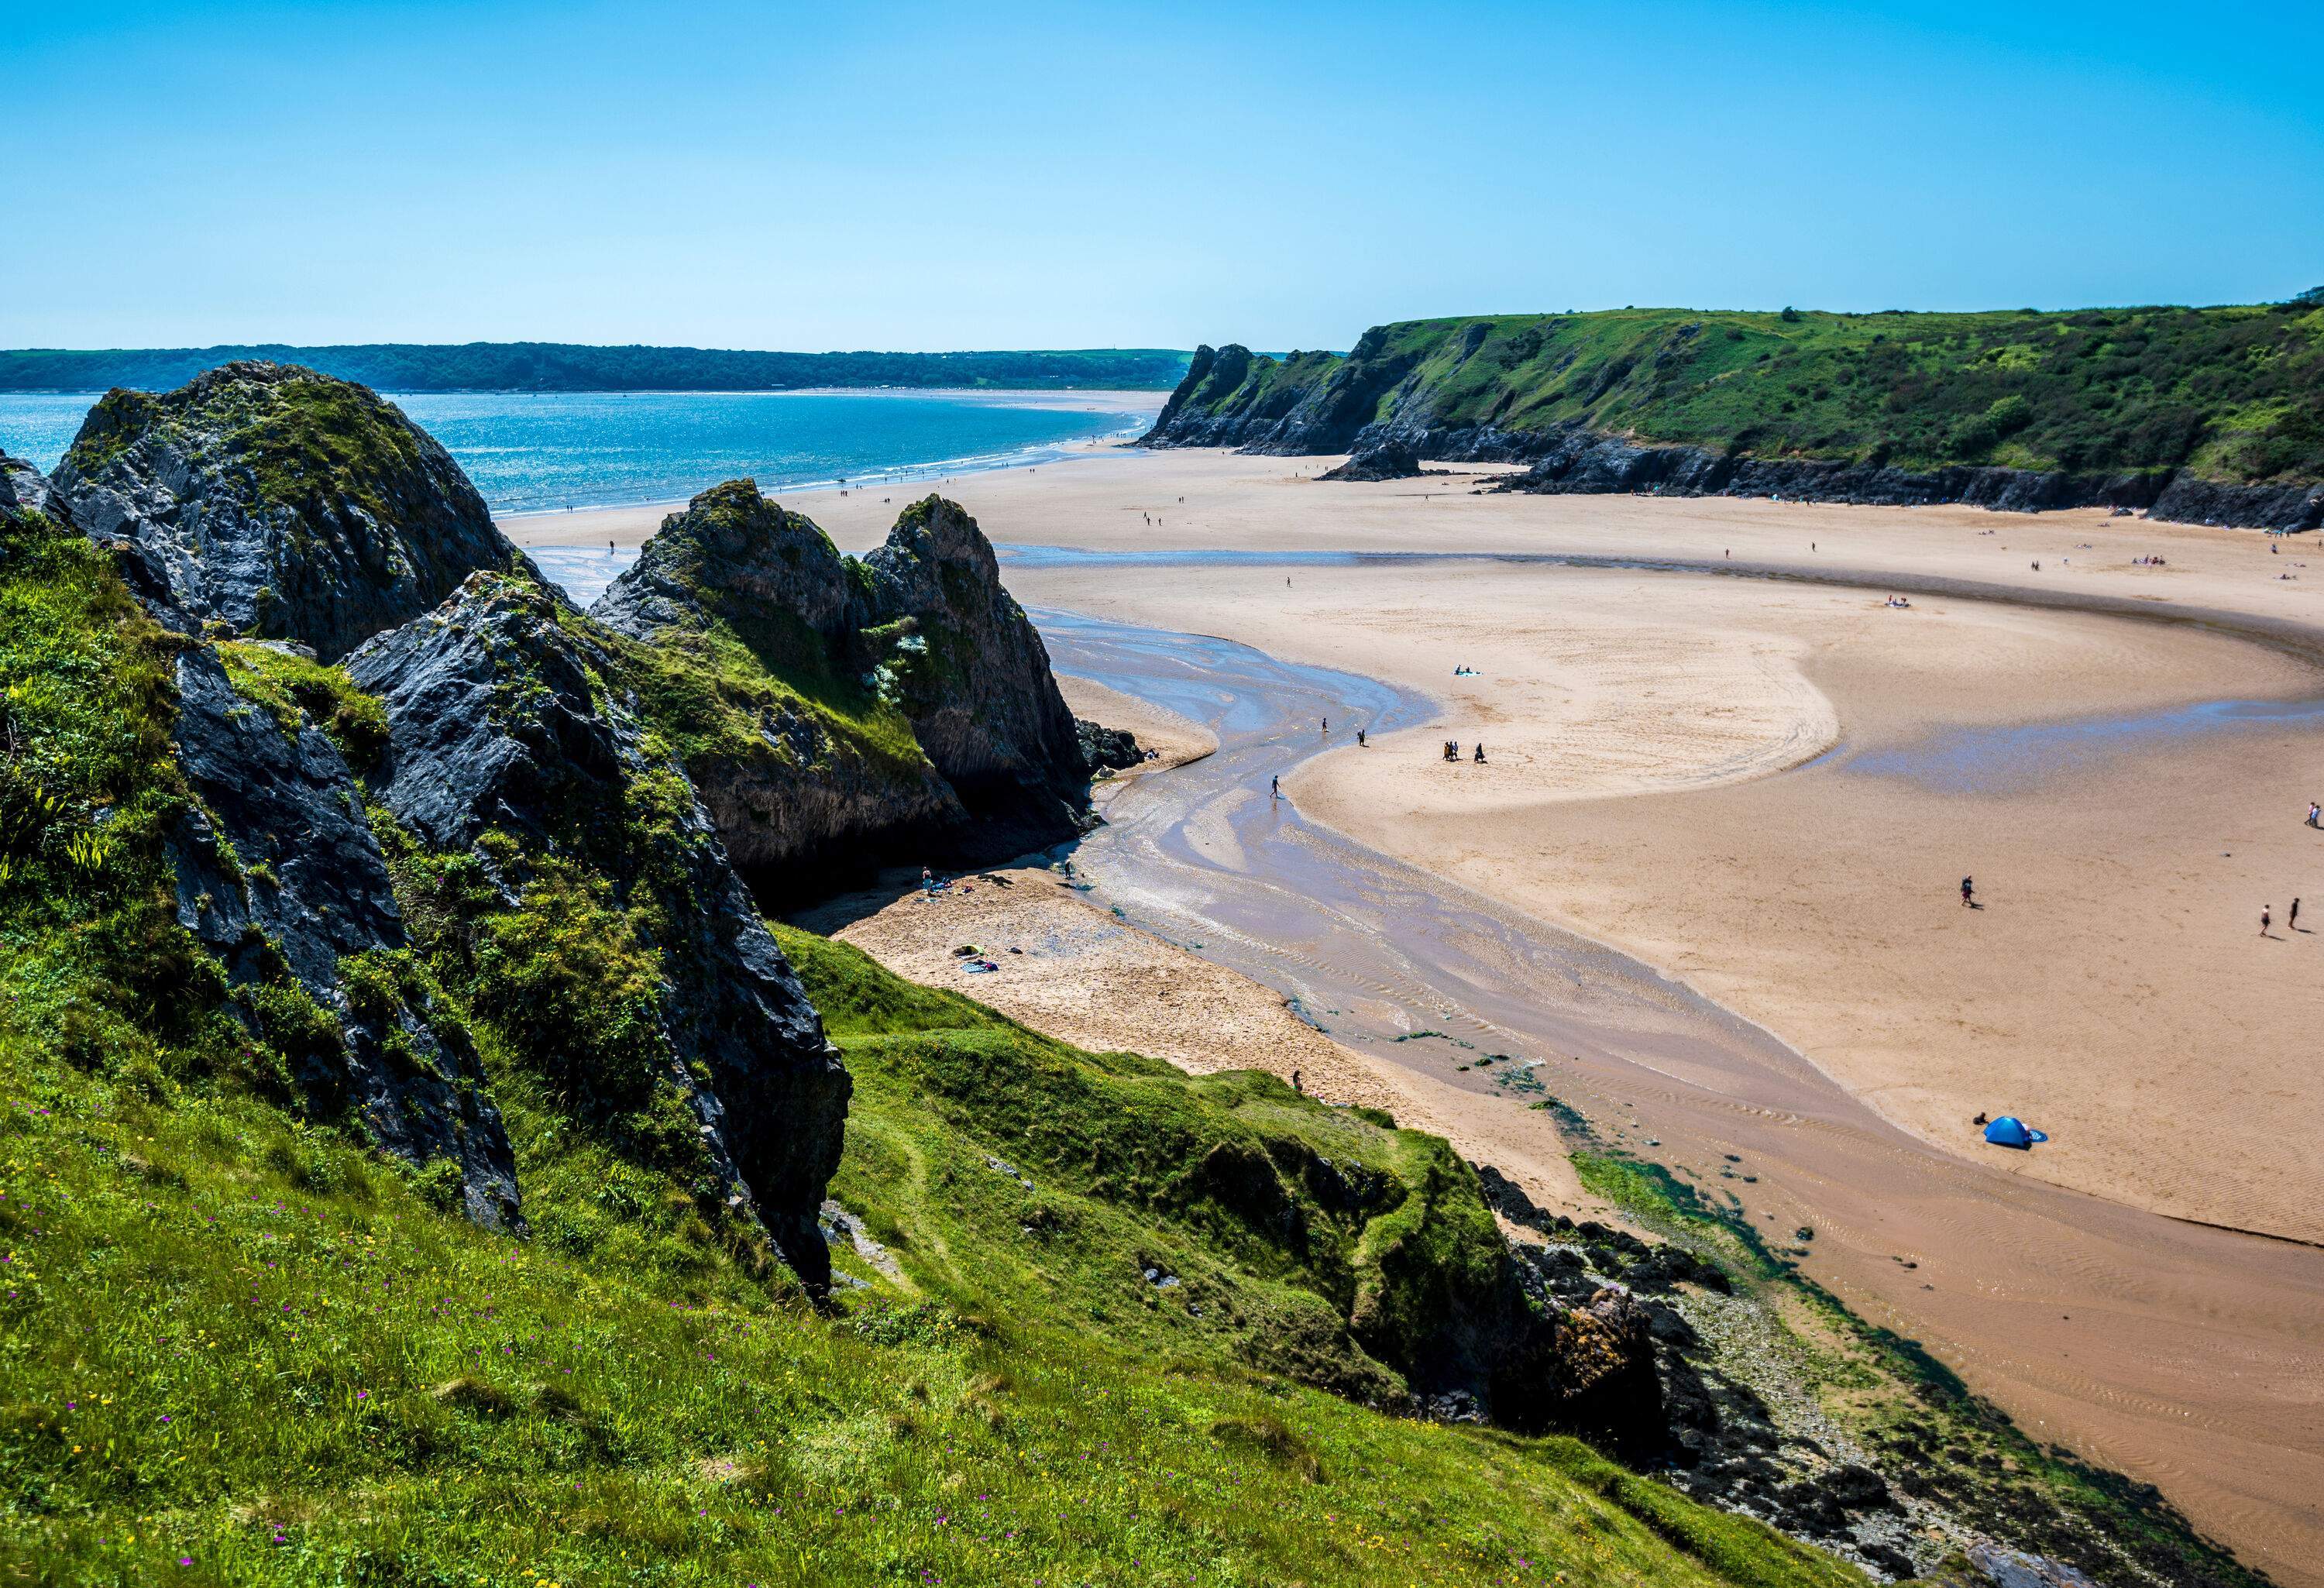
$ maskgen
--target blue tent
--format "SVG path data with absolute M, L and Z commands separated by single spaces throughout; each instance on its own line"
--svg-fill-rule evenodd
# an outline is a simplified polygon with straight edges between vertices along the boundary
M 2023 1149 L 2049 1140 L 2044 1132 L 2030 1128 L 2014 1116 L 2002 1116 L 1992 1121 L 1985 1129 L 1985 1140 L 1989 1143 Z

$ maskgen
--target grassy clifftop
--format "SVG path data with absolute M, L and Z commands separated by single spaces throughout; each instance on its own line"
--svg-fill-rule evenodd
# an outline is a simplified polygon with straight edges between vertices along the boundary
M 1365 424 L 1395 422 L 1400 429 L 1540 431 L 1564 425 L 1711 451 L 1928 468 L 1970 464 L 2079 473 L 2189 471 L 2205 479 L 2245 485 L 2324 479 L 2324 300 L 2267 306 L 1962 313 L 1709 312 L 1651 309 L 1563 315 L 1498 316 L 1406 322 L 1370 329 L 1348 355 L 1296 354 L 1280 360 L 1224 347 L 1207 374 L 1199 361 L 1159 428 L 1207 420 L 1293 420 L 1316 451 L 1344 448 Z

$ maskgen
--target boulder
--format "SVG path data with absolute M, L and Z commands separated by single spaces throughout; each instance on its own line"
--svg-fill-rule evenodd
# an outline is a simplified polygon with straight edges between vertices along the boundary
M 1323 481 L 1373 482 L 1416 477 L 1423 474 L 1419 457 L 1409 445 L 1400 440 L 1388 439 L 1377 442 L 1351 455 L 1343 464 L 1317 476 Z
M 1141 762 L 1144 753 L 1129 730 L 1111 729 L 1091 720 L 1075 718 L 1074 727 L 1084 766 L 1093 776 L 1102 770 L 1124 771 Z

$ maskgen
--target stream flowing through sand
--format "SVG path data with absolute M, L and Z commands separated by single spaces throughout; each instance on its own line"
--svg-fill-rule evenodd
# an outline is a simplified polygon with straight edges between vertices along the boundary
M 1732 1192 L 1772 1246 L 1802 1248 L 1802 1267 L 1868 1319 L 1907 1334 L 2015 1415 L 2029 1434 L 2155 1484 L 2252 1563 L 2285 1582 L 2324 1583 L 2324 1251 L 2167 1219 L 2015 1175 L 2001 1149 L 1980 1147 L 1966 1122 L 1958 1157 L 1892 1127 L 1777 1038 L 1631 958 L 1303 821 L 1288 799 L 1270 799 L 1268 779 L 1325 749 L 1355 755 L 1353 731 L 1417 727 L 1434 712 L 1428 701 L 1370 679 L 1288 664 L 1231 642 L 1035 611 L 1056 666 L 1199 721 L 1218 735 L 1217 754 L 1127 787 L 1073 856 L 1095 898 L 1139 925 L 1275 989 L 1332 1037 L 1517 1109 L 1559 1101 L 1582 1113 L 1603 1140 L 1675 1168 L 1713 1196 Z

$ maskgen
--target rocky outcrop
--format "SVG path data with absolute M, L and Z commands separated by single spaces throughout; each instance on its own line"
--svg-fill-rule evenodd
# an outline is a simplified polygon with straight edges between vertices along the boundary
M 53 494 L 48 479 L 29 463 L 0 451 L 0 511 L 18 515 L 51 514 Z
M 170 735 L 185 798 L 165 837 L 176 921 L 217 964 L 228 1010 L 280 1053 L 302 1102 L 317 1115 L 343 1119 L 386 1152 L 422 1172 L 430 1189 L 488 1228 L 522 1227 L 512 1153 L 466 1029 L 413 965 L 384 856 L 366 821 L 362 794 L 338 747 L 293 705 L 279 710 L 238 692 L 214 645 L 180 640 L 171 665 L 175 698 Z M 20 461 L 0 457 L 0 518 L 44 517 L 58 533 L 73 533 L 74 503 Z M 180 616 L 166 579 L 143 586 L 131 586 L 157 617 Z M 118 561 L 133 576 L 150 569 L 138 547 L 115 541 Z
M 956 790 L 978 823 L 1016 829 L 1006 841 L 1014 847 L 1071 833 L 1084 775 L 1074 719 L 1058 691 L 1044 645 L 1030 621 L 1001 584 L 994 549 L 973 519 L 956 504 L 932 494 L 903 511 L 884 543 L 863 560 L 870 585 L 870 621 L 863 634 L 899 681 L 896 695 L 927 756 Z
M 1241 345 L 1198 347 L 1186 374 L 1140 445 L 1157 447 L 1232 447 L 1254 453 L 1287 456 L 1351 451 L 1386 394 L 1397 389 L 1411 373 L 1411 360 L 1379 356 L 1378 332 L 1369 332 L 1346 359 L 1305 355 L 1314 367 L 1277 380 L 1253 381 L 1249 377 L 1259 361 Z
M 670 519 L 591 612 L 611 630 L 643 644 L 687 679 L 659 695 L 657 706 L 734 859 L 767 901 L 788 901 L 888 858 L 988 862 L 1056 841 L 1075 831 L 1089 772 L 1038 632 L 1001 585 L 991 545 L 964 512 L 934 496 L 906 509 L 885 544 L 860 561 L 842 556 L 812 521 L 779 508 L 742 479 L 707 490 Z
M 440 973 L 520 1062 L 533 1061 L 608 1142 L 766 1229 L 810 1285 L 828 1272 L 814 1218 L 839 1153 L 850 1082 L 673 752 L 639 702 L 687 672 L 592 623 L 531 577 L 450 457 L 392 408 L 361 388 L 280 365 L 222 367 L 161 398 L 115 392 L 97 407 L 54 480 L 52 501 L 107 549 L 151 614 L 178 632 L 176 749 L 193 799 L 171 843 L 180 920 L 223 966 L 237 1009 L 287 1058 L 313 1105 L 353 1117 L 381 1148 L 420 1167 L 484 1224 L 519 1226 L 519 1192 L 510 1148 L 469 1036 L 431 979 Z M 300 693 L 345 689 L 348 679 L 386 740 L 361 785 Z M 755 591 L 779 626 L 827 593 L 850 608 L 862 598 L 835 561 L 816 578 Z M 398 891 L 429 920 L 418 944 L 408 938 Z M 4 489 L 29 499 L 41 487 L 11 469 Z M 269 688 L 267 666 L 288 664 L 295 688 Z M 222 630 L 280 637 L 226 644 Z M 529 975 L 564 990 L 558 1010 Z M 345 679 L 313 664 L 344 656 Z M 393 820 L 374 830 L 371 800 Z
M 1374 482 L 1416 477 L 1423 473 L 1419 456 L 1404 441 L 1388 439 L 1351 455 L 1344 463 L 1316 476 L 1323 481 Z
M 814 1221 L 839 1156 L 850 1082 L 794 974 L 760 918 L 685 772 L 656 744 L 616 642 L 543 586 L 520 577 L 478 573 L 436 612 L 361 646 L 347 659 L 348 676 L 385 705 L 390 739 L 373 790 L 399 823 L 430 851 L 470 854 L 505 900 L 521 901 L 553 861 L 573 863 L 602 881 L 659 969 L 649 1052 L 636 1057 L 645 1082 L 679 1096 L 696 1121 L 706 1167 L 731 1207 L 753 1206 L 795 1268 L 812 1284 L 827 1278 L 827 1256 Z
M 384 857 L 365 817 L 360 793 L 337 747 L 303 716 L 286 723 L 237 694 L 213 649 L 193 645 L 177 657 L 175 749 L 194 799 L 171 840 L 178 919 L 220 963 L 244 1017 L 285 1054 L 308 1100 L 327 1115 L 350 1112 L 380 1148 L 416 1166 L 452 1165 L 457 1200 L 470 1217 L 490 1228 L 519 1227 L 519 1192 L 511 1149 L 466 1031 L 403 962 L 408 945 Z
M 328 662 L 370 635 L 433 607 L 470 572 L 522 561 L 493 525 L 484 502 L 449 454 L 392 406 L 364 388 L 296 366 L 255 362 L 224 365 L 163 395 L 115 389 L 93 408 L 52 481 L 84 531 L 119 548 L 131 580 L 164 623 L 191 633 L 215 623 L 240 633 L 300 642 Z
M 1546 494 L 1647 493 L 1663 494 L 1757 496 L 1882 505 L 1923 505 L 1953 502 L 2018 512 L 2093 505 L 2151 508 L 2166 486 L 2167 475 L 2135 474 L 2092 475 L 1967 466 L 1917 472 L 1876 465 L 1719 455 L 1697 448 L 1650 446 L 1567 425 L 1542 434 L 1534 446 L 1533 466 L 1501 487 L 1506 490 Z
M 713 487 L 695 496 L 683 512 L 669 515 L 590 612 L 606 626 L 644 641 L 670 629 L 685 631 L 723 622 L 784 671 L 811 665 L 866 623 L 866 591 L 826 533 L 804 515 L 789 512 L 759 493 L 753 481 L 740 478 Z

